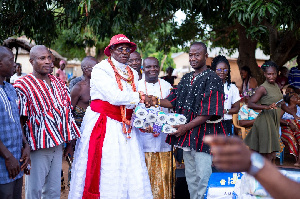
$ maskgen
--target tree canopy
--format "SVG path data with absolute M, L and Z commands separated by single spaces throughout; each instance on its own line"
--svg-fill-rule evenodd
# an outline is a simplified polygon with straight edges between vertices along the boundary
M 155 47 L 155 51 L 161 51 L 165 54 L 169 53 L 172 47 L 186 48 L 192 41 L 201 40 L 213 47 L 217 46 L 226 48 L 232 51 L 238 49 L 239 53 L 238 66 L 249 65 L 255 76 L 260 75 L 255 59 L 255 50 L 258 46 L 280 66 L 300 53 L 299 37 L 300 17 L 299 19 L 300 7 L 298 0 L 226 0 L 222 1 L 216 0 L 180 0 L 176 1 L 170 0 L 113 0 L 109 1 L 105 0 L 34 0 L 20 1 L 0 0 L 0 42 L 11 36 L 25 35 L 37 43 L 53 47 L 67 57 L 84 56 L 84 48 L 97 46 L 97 55 L 99 59 L 103 58 L 103 50 L 109 41 L 110 37 L 117 33 L 123 33 L 138 44 L 140 51 L 148 52 Z M 174 13 L 180 9 L 186 13 L 186 20 L 180 25 L 174 21 Z
M 241 67 L 248 64 L 254 75 L 261 84 L 263 77 L 255 59 L 255 49 L 259 46 L 265 53 L 270 55 L 270 59 L 281 66 L 294 57 L 300 54 L 300 20 L 299 16 L 300 10 L 300 5 L 298 0 L 290 0 L 292 1 L 280 0 L 269 1 L 263 0 L 232 0 L 216 1 L 218 0 L 204 1 L 194 1 L 191 9 L 185 10 L 188 17 L 182 26 L 177 29 L 178 35 L 187 39 L 193 40 L 201 38 L 212 43 L 212 46 L 218 46 L 233 50 L 237 48 L 239 52 L 238 65 Z M 185 33 L 188 28 L 193 34 L 191 35 Z

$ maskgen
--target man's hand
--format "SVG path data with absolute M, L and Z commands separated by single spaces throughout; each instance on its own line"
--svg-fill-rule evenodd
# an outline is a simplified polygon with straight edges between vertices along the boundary
M 71 143 L 67 143 L 67 145 L 64 151 L 64 156 L 65 158 L 69 155 L 68 154 L 70 155 L 70 159 L 73 159 L 74 152 L 73 147 L 73 143 L 72 142 L 74 141 L 69 142 Z
M 213 154 L 213 162 L 216 167 L 221 170 L 229 172 L 238 172 L 247 171 L 250 169 L 251 163 L 251 152 L 241 139 L 236 137 L 228 137 L 220 136 L 214 137 L 210 135 L 204 137 L 204 142 L 210 145 L 211 149 L 211 153 Z
M 145 99 L 144 103 L 146 108 L 148 108 L 152 106 L 156 106 L 158 104 L 158 100 L 157 97 L 150 95 L 145 95 Z
M 182 125 L 175 125 L 171 126 L 176 129 L 177 129 L 177 131 L 173 133 L 168 134 L 170 135 L 175 135 L 177 137 L 184 135 L 189 129 L 187 128 L 185 124 L 180 124 Z
M 143 128 L 144 132 L 150 133 L 153 133 L 153 128 L 150 124 L 149 126 L 144 129 Z
M 9 174 L 9 177 L 13 179 L 20 173 L 20 167 L 19 162 L 12 154 L 7 158 L 5 160 L 5 164 Z
M 28 165 L 30 161 L 30 148 L 28 144 L 27 145 L 26 143 L 24 148 L 22 148 L 22 155 L 20 159 L 20 161 L 22 165 L 21 164 L 21 168 L 22 172 L 25 168 L 27 168 Z

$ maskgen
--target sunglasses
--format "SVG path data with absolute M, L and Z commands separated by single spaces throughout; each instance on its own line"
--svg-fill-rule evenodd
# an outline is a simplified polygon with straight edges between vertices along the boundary
M 119 47 L 115 49 L 117 50 L 117 51 L 121 53 L 125 50 L 127 53 L 131 52 L 131 48 L 129 47 Z

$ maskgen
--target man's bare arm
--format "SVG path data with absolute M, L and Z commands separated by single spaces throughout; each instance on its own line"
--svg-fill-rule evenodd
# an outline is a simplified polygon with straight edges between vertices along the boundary
M 81 95 L 80 93 L 81 91 L 81 87 L 78 83 L 74 85 L 72 89 L 70 94 L 71 98 L 71 105 L 74 107 L 77 105 Z

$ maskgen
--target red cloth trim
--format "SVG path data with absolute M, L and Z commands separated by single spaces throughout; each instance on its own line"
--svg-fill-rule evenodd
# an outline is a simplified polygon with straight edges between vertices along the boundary
M 90 106 L 93 111 L 100 113 L 100 115 L 92 131 L 89 143 L 88 158 L 86 173 L 85 184 L 82 199 L 99 199 L 100 197 L 99 187 L 100 183 L 100 174 L 102 154 L 103 143 L 105 138 L 106 129 L 107 117 L 122 122 L 120 106 L 111 105 L 110 103 L 100 100 L 93 100 Z M 132 114 L 133 110 L 129 108 L 126 113 L 127 119 L 131 119 Z
M 212 90 L 210 92 L 209 101 L 208 108 L 207 115 L 209 115 L 210 107 L 211 100 Z
M 100 113 L 104 113 L 104 114 L 112 119 L 116 120 L 122 123 L 121 112 L 120 106 L 113 105 L 106 101 L 98 100 L 93 100 L 90 105 L 92 111 Z M 131 120 L 132 115 L 133 111 L 133 109 L 126 109 L 126 119 Z

